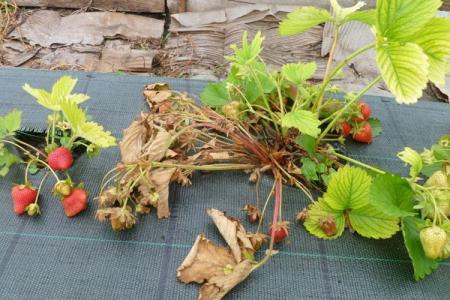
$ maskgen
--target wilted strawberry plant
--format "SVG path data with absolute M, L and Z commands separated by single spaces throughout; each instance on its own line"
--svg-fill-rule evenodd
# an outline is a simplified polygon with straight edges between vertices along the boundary
M 145 214 L 155 207 L 159 218 L 169 217 L 169 183 L 174 182 L 190 186 L 190 175 L 197 170 L 212 171 L 245 170 L 258 189 L 262 173 L 271 173 L 275 179 L 271 190 L 263 202 L 257 197 L 255 203 L 243 206 L 250 222 L 259 224 L 252 238 L 259 241 L 258 249 L 264 240 L 263 231 L 271 238 L 266 255 L 259 263 L 251 256 L 244 258 L 258 268 L 274 254 L 274 244 L 282 241 L 289 235 L 289 222 L 282 218 L 283 203 L 282 198 L 283 184 L 298 187 L 313 203 L 298 215 L 312 234 L 327 239 L 339 237 L 346 227 L 362 236 L 370 238 L 389 238 L 401 228 L 414 266 L 417 280 L 422 278 L 437 266 L 437 258 L 447 258 L 448 217 L 444 208 L 448 206 L 448 187 L 442 183 L 448 181 L 448 157 L 443 157 L 441 148 L 449 145 L 446 137 L 428 153 L 429 161 L 440 175 L 423 174 L 430 177 L 425 185 L 419 184 L 419 167 L 414 163 L 415 175 L 408 178 L 396 176 L 348 157 L 339 152 L 339 143 L 345 143 L 345 137 L 351 135 L 354 140 L 369 143 L 381 132 L 378 120 L 371 118 L 371 108 L 360 98 L 371 88 L 383 79 L 399 103 L 416 103 L 429 79 L 439 84 L 443 82 L 450 52 L 450 21 L 435 16 L 441 1 L 378 1 L 376 10 L 358 11 L 363 3 L 343 9 L 336 1 L 332 0 L 333 13 L 313 7 L 303 7 L 289 14 L 280 24 L 280 33 L 285 35 L 300 33 L 325 22 L 333 22 L 335 36 L 323 81 L 316 84 L 309 80 L 316 70 L 315 62 L 288 64 L 277 70 L 269 70 L 260 56 L 264 38 L 258 32 L 250 42 L 244 33 L 241 46 L 231 46 L 235 53 L 227 58 L 230 63 L 230 71 L 226 80 L 208 85 L 200 96 L 204 106 L 163 84 L 146 85 L 144 93 L 151 111 L 143 114 L 126 129 L 120 146 L 122 160 L 102 181 L 97 219 L 109 220 L 114 231 L 134 227 L 138 214 Z M 353 58 L 372 48 L 376 48 L 376 57 L 381 74 L 359 92 L 342 95 L 331 82 Z M 359 21 L 372 26 L 376 42 L 360 49 L 338 63 L 333 63 L 340 25 L 349 21 Z M 232 273 L 243 257 L 237 256 L 231 261 L 224 252 L 223 260 L 231 262 L 215 272 L 215 286 L 227 285 L 222 275 L 236 276 L 243 280 L 250 272 Z M 192 263 L 201 246 L 208 248 L 209 242 L 201 235 L 185 262 Z M 271 224 L 264 229 L 269 203 L 274 200 Z M 224 293 L 206 295 L 202 287 L 202 298 L 220 299 Z M 418 161 L 417 156 L 401 155 L 409 163 Z M 236 246 L 242 250 L 249 249 L 242 240 Z M 442 181 L 440 186 L 429 183 L 438 177 Z M 202 282 L 211 278 L 210 277 L 184 280 Z M 233 284 L 222 290 L 226 292 L 240 281 L 232 280 Z M 230 230 L 236 232 L 237 223 L 230 224 Z M 312 195 L 325 192 L 317 201 Z M 347 162 L 361 167 L 344 166 Z
M 115 145 L 115 138 L 100 125 L 88 120 L 85 112 L 77 105 L 89 99 L 86 94 L 73 94 L 72 91 L 78 80 L 64 75 L 53 86 L 51 92 L 40 89 L 33 88 L 27 84 L 23 85 L 24 90 L 36 99 L 37 103 L 51 111 L 47 119 L 47 130 L 21 128 L 21 112 L 15 110 L 0 118 L 0 175 L 5 176 L 13 164 L 25 164 L 24 181 L 12 186 L 11 193 L 15 214 L 22 214 L 26 212 L 31 216 L 40 215 L 40 208 L 38 204 L 39 195 L 42 186 L 49 175 L 53 176 L 56 182 L 52 191 L 60 198 L 65 214 L 69 217 L 73 217 L 87 208 L 87 194 L 81 182 L 77 187 L 70 177 L 68 171 L 72 166 L 76 157 L 85 153 L 90 157 L 97 155 L 101 149 Z M 45 169 L 46 173 L 42 177 L 37 189 L 28 176 L 38 173 L 40 169 Z

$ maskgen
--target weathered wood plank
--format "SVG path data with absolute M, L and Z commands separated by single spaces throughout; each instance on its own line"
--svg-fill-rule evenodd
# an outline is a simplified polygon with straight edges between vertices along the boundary
M 164 0 L 129 0 L 125 1 L 119 0 L 74 0 L 70 1 L 64 0 L 14 0 L 18 6 L 37 7 L 67 8 L 72 8 L 76 9 L 81 8 L 90 7 L 99 9 L 115 11 L 136 12 L 145 12 L 160 13 L 165 11 L 165 7 Z

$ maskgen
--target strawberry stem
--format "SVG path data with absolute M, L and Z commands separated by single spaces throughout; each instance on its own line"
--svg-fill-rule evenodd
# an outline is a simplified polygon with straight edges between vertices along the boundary
M 47 171 L 41 180 L 40 184 L 39 185 L 36 198 L 34 203 L 36 204 L 38 201 L 39 196 L 44 182 L 47 178 L 50 173 L 51 172 Z
M 271 197 L 274 192 L 275 188 L 275 180 L 273 185 L 267 197 L 261 213 L 261 217 L 259 221 L 256 233 L 259 233 L 261 228 L 262 224 L 265 214 L 267 207 Z
M 336 152 L 334 152 L 333 155 L 337 157 L 352 163 L 356 165 L 360 166 L 375 172 L 379 174 L 386 174 L 386 172 L 382 170 L 371 166 L 356 160 Z

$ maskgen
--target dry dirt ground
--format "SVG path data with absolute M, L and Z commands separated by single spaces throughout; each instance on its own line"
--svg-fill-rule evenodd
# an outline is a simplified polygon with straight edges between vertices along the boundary
M 329 0 L 286 0 L 282 1 L 258 0 L 237 1 L 163 0 L 144 1 L 140 0 L 122 1 L 94 0 L 56 1 L 17 0 L 18 6 L 4 0 L 0 0 L 0 65 L 6 66 L 64 70 L 76 70 L 141 74 L 153 74 L 166 76 L 213 80 L 224 78 L 229 67 L 224 57 L 231 53 L 230 45 L 239 44 L 243 32 L 247 31 L 250 37 L 260 30 L 266 38 L 262 57 L 270 67 L 277 68 L 286 63 L 315 60 L 318 65 L 318 71 L 314 79 L 320 79 L 323 74 L 331 39 L 331 33 L 328 26 L 318 26 L 306 33 L 291 37 L 280 37 L 277 32 L 278 21 L 299 5 L 318 5 L 326 8 Z M 345 90 L 358 90 L 378 74 L 373 54 L 369 53 L 348 65 L 344 71 L 345 75 L 335 82 Z M 341 59 L 358 48 L 370 42 L 373 38 L 369 28 L 365 24 L 351 23 L 343 28 L 335 59 Z M 438 88 L 430 86 L 424 96 L 429 99 L 435 98 L 448 102 L 449 86 Z M 390 95 L 381 83 L 372 90 L 371 94 Z M 368 7 L 373 6 L 374 1 L 368 1 Z

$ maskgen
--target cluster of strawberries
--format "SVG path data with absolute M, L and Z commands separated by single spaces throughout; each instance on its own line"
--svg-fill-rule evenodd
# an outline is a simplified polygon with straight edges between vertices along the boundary
M 345 120 L 341 121 L 340 126 L 341 134 L 346 137 L 351 135 L 353 140 L 360 142 L 367 143 L 371 143 L 373 139 L 372 127 L 369 121 L 370 116 L 372 111 L 370 107 L 367 103 L 362 100 L 359 100 L 356 109 L 354 109 L 352 113 L 348 114 Z
M 88 195 L 82 186 L 74 187 L 70 179 L 68 180 L 58 180 L 53 189 L 54 193 L 59 196 L 66 216 L 68 217 L 72 217 L 82 212 L 87 208 L 88 200 Z M 14 185 L 11 190 L 11 194 L 15 213 L 18 215 L 24 214 L 26 211 L 30 217 L 41 213 L 37 202 L 38 200 L 40 189 L 36 189 L 30 182 L 25 182 L 24 184 Z M 64 147 L 58 147 L 49 153 L 47 159 L 47 163 L 52 172 L 63 171 L 70 169 L 74 161 L 72 153 L 70 150 Z

